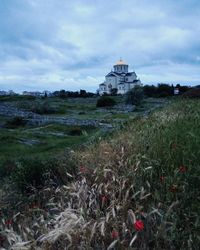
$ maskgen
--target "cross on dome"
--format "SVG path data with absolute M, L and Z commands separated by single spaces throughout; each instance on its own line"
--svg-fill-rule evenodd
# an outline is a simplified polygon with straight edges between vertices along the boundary
M 116 63 L 115 65 L 128 65 L 125 61 L 120 58 Z

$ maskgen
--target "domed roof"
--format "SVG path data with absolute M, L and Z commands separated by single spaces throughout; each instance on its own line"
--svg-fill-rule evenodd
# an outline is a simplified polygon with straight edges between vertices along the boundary
M 128 65 L 126 62 L 121 59 L 117 61 L 115 65 Z

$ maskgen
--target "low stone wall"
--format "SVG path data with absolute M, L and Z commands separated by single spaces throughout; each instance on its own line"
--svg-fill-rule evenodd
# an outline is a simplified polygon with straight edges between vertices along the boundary
M 90 126 L 106 128 L 110 128 L 113 126 L 112 125 L 104 123 L 98 120 L 92 119 L 85 119 L 67 118 L 63 117 L 47 116 L 36 114 L 32 112 L 21 110 L 15 107 L 8 104 L 2 103 L 0 103 L 0 115 L 2 115 L 8 117 L 16 117 L 18 116 L 24 118 L 27 122 L 27 124 L 32 125 L 41 125 L 51 123 L 56 123 L 74 126 Z
M 33 112 L 23 110 L 19 109 L 18 108 L 8 104 L 2 103 L 0 103 L 0 115 L 1 115 L 9 117 L 15 117 L 17 116 L 25 118 L 40 118 L 41 116 L 41 115 L 33 113 Z
M 95 127 L 99 126 L 99 122 L 95 120 L 87 120 L 71 118 L 66 118 L 54 117 L 44 116 L 46 117 L 42 117 L 36 118 L 37 117 L 32 118 L 28 118 L 26 119 L 28 123 L 28 124 L 35 125 L 39 125 L 51 123 L 56 123 L 68 125 L 81 126 L 95 126 Z

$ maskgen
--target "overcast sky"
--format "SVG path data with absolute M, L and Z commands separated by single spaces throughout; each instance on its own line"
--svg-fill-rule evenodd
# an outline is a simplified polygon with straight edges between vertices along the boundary
M 134 70 L 144 85 L 161 82 L 186 84 L 191 85 L 200 84 L 200 0 L 99 0 L 0 0 L 0 90 L 13 90 L 19 92 L 26 90 L 58 90 L 62 89 L 71 90 L 85 89 L 89 91 L 95 91 L 104 80 L 105 75 L 110 71 L 114 63 L 121 57 L 129 64 L 129 69 Z

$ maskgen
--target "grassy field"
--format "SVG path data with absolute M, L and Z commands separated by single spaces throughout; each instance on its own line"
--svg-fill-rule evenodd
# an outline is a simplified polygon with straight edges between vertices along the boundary
M 200 101 L 176 100 L 164 108 L 153 112 L 148 116 L 135 118 L 108 137 L 99 141 L 88 147 L 76 150 L 69 154 L 66 159 L 65 174 L 72 180 L 58 187 L 47 182 L 45 187 L 39 190 L 34 189 L 28 199 L 18 204 L 9 202 L 10 210 L 13 206 L 13 214 L 2 208 L 2 225 L 1 237 L 4 237 L 1 243 L 4 247 L 18 243 L 18 247 L 23 245 L 23 249 L 46 249 L 50 250 L 67 248 L 76 249 L 81 246 L 82 249 L 192 249 L 199 249 L 200 239 L 198 235 L 200 228 L 199 220 L 200 208 L 200 194 L 199 190 L 200 172 L 200 152 L 199 148 L 200 142 L 200 133 L 199 129 L 200 119 Z M 74 162 L 76 173 L 69 169 L 69 161 Z M 19 242 L 29 241 L 26 246 Z M 12 244 L 7 240 L 12 238 Z
M 2 176 L 10 174 L 10 169 L 13 169 L 17 162 L 21 161 L 21 159 L 32 157 L 44 160 L 56 157 L 64 152 L 69 148 L 73 149 L 79 146 L 92 141 L 99 137 L 103 136 L 104 132 L 97 128 L 86 126 L 78 127 L 55 124 L 51 124 L 39 126 L 17 126 L 12 129 L 2 127 L 14 118 L 0 116 L 0 140 L 3 142 L 0 146 L 0 175 Z M 127 113 L 117 112 L 111 108 L 107 109 L 100 109 L 96 107 L 97 98 L 73 98 L 63 99 L 54 97 L 45 99 L 38 98 L 36 99 L 20 96 L 9 97 L 1 97 L 0 100 L 5 102 L 10 105 L 28 111 L 36 111 L 40 112 L 45 111 L 49 112 L 40 115 L 50 116 L 66 118 L 86 119 L 91 120 L 95 119 L 115 126 L 136 117 L 141 112 L 155 106 L 155 100 L 145 100 L 139 111 Z M 123 97 L 114 97 L 118 105 L 124 103 Z M 78 130 L 80 131 L 76 134 L 70 132 L 74 130 Z
M 39 127 L 8 129 L 0 129 L 0 141 L 3 142 L 0 146 L 0 172 L 1 176 L 10 174 L 10 167 L 11 165 L 15 166 L 17 162 L 21 162 L 21 159 L 37 158 L 43 160 L 56 158 L 59 154 L 63 154 L 67 149 L 73 149 L 78 146 L 89 142 L 96 134 L 96 137 L 99 133 L 98 129 L 93 127 L 68 126 L 55 124 L 51 124 Z

